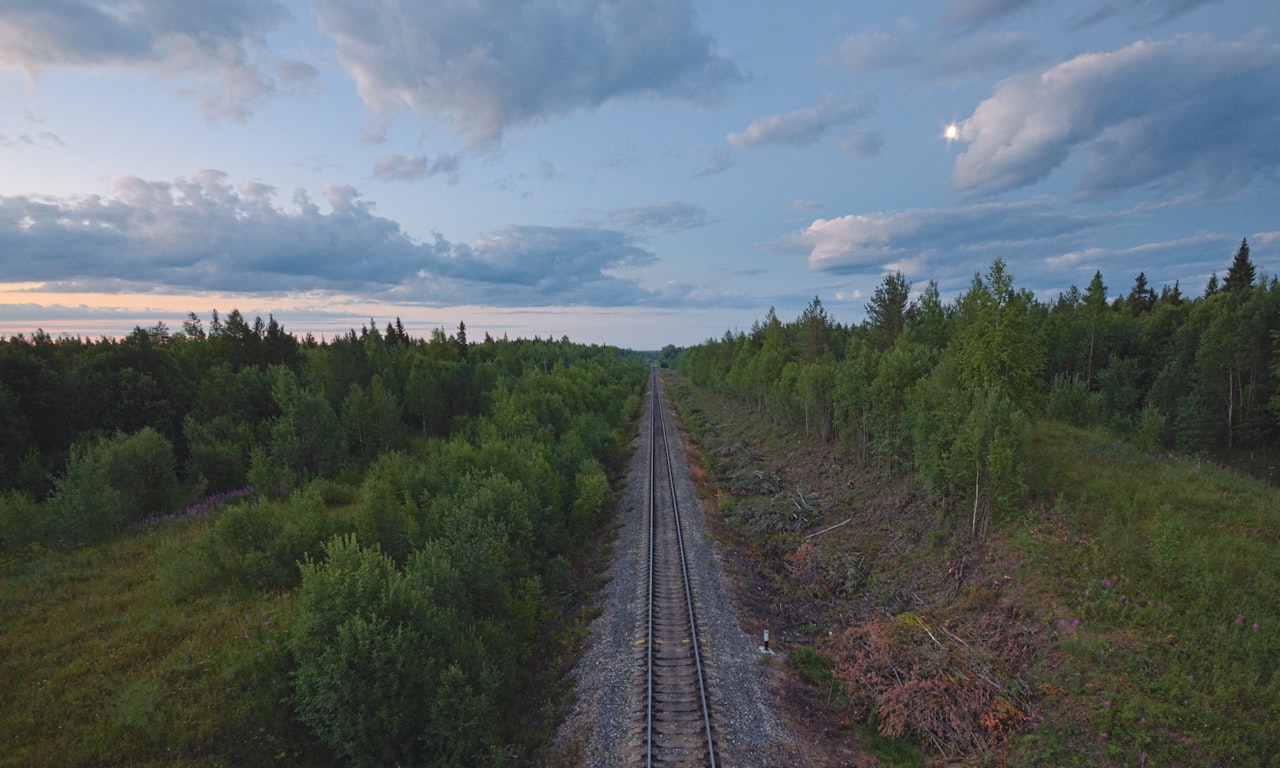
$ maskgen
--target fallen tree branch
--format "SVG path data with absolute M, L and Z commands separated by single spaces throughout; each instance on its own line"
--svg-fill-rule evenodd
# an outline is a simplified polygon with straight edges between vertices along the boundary
M 825 533 L 840 527 L 852 521 L 852 517 L 844 521 L 814 533 L 804 536 L 805 540 Z

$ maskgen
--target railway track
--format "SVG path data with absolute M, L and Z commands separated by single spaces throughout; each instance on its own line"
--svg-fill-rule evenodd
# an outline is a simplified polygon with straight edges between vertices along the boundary
M 648 520 L 648 605 L 645 671 L 645 722 L 642 730 L 645 766 L 716 766 L 716 758 L 710 707 L 697 628 L 697 621 L 685 552 L 684 539 L 670 451 L 672 441 L 668 442 L 665 411 L 656 367 L 651 371 L 652 415 L 649 436 L 649 471 L 647 492 Z

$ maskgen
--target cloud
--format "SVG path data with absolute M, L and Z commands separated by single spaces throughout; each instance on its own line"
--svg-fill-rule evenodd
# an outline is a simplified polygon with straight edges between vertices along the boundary
M 1036 4 L 1039 0 L 949 0 L 942 12 L 941 19 L 944 24 L 962 26 L 978 26 L 1011 15 L 1024 8 Z
M 452 297 L 464 294 L 471 302 L 506 306 L 581 305 L 618 306 L 652 302 L 654 295 L 641 289 L 636 282 L 611 276 L 605 270 L 643 266 L 655 262 L 657 257 L 636 245 L 628 235 L 617 231 L 587 226 L 557 227 L 518 225 L 479 238 L 474 245 L 452 245 L 438 239 L 432 255 L 405 289 L 403 296 L 438 301 L 440 292 Z
M 996 194 L 1044 181 L 1078 151 L 1084 164 L 1076 189 L 1081 198 L 1101 197 L 1142 186 L 1182 187 L 1206 183 L 1210 194 L 1221 194 L 1250 183 L 1257 176 L 1274 178 L 1280 163 L 1280 147 L 1275 138 L 1280 105 L 1271 95 L 1280 91 L 1280 47 L 1265 44 L 1256 36 L 1225 44 L 1204 36 L 1180 36 L 1165 41 L 1138 42 L 1114 52 L 1083 54 L 1042 72 L 1029 73 L 1003 81 L 960 127 L 960 138 L 969 145 L 954 164 L 953 183 L 958 190 L 980 195 Z
M 1140 25 L 1144 27 L 1169 21 L 1186 14 L 1198 8 L 1222 2 L 1222 0 L 1111 0 L 1103 3 L 1078 19 L 1077 26 L 1093 26 L 1109 20 L 1114 17 L 1126 14 L 1136 16 L 1141 20 Z
M 879 156 L 883 152 L 884 144 L 884 139 L 879 131 L 866 130 L 853 132 L 841 140 L 840 145 L 843 152 L 851 158 L 856 160 Z
M 1005 70 L 1028 60 L 1034 52 L 1035 40 L 1030 34 L 1019 31 L 1007 31 L 976 36 L 968 36 L 950 41 L 940 46 L 914 64 L 912 71 L 916 79 L 922 82 L 950 84 L 961 82 L 989 72 Z
M 864 77 L 877 72 L 898 70 L 906 72 L 913 83 L 919 85 L 954 84 L 991 71 L 1005 70 L 1026 61 L 1034 52 L 1034 38 L 1026 32 L 1012 31 L 938 39 L 932 39 L 916 36 L 896 36 L 875 29 L 847 36 L 834 60 L 849 74 L 855 77 Z
M 457 181 L 461 158 L 456 154 L 440 153 L 433 159 L 417 154 L 406 156 L 396 153 L 389 153 L 375 164 L 372 174 L 385 181 L 409 181 L 445 174 L 452 183 Z
M 253 56 L 265 50 L 267 33 L 290 15 L 280 0 L 139 0 L 105 3 L 95 0 L 11 0 L 0 7 L 0 68 L 20 69 L 33 81 L 45 71 L 58 68 L 93 69 L 120 67 L 168 78 L 194 81 L 198 100 L 207 118 L 243 118 L 277 90 L 277 80 L 266 72 L 270 67 Z M 316 81 L 314 69 L 300 62 L 280 62 L 277 73 L 287 85 Z
M 848 36 L 843 42 L 837 56 L 839 62 L 848 73 L 856 77 L 866 75 L 879 70 L 903 69 L 921 60 L 921 52 L 914 43 L 902 38 L 876 30 L 871 30 Z
M 1146 205 L 1124 210 L 1067 210 L 1051 197 L 1011 203 L 993 202 L 950 207 L 872 212 L 814 220 L 807 228 L 766 246 L 768 250 L 806 253 L 809 270 L 826 275 L 828 280 L 846 279 L 869 292 L 881 275 L 900 269 L 909 280 L 937 280 L 944 291 L 954 294 L 965 289 L 974 274 L 985 272 L 994 258 L 1002 258 L 1017 277 L 1017 283 L 1046 299 L 1074 284 L 1083 287 L 1095 271 L 1101 271 L 1113 293 L 1126 291 L 1139 271 L 1157 288 L 1180 281 L 1184 292 L 1197 293 L 1214 270 L 1223 275 L 1240 240 L 1239 233 L 1199 231 L 1171 238 L 1144 240 L 1139 233 L 1129 245 L 1101 236 L 1121 224 L 1135 232 L 1150 231 L 1155 213 Z M 1279 253 L 1280 233 L 1256 233 L 1248 237 L 1258 265 L 1265 268 L 1265 255 Z
M 707 178 L 721 174 L 732 168 L 735 162 L 734 154 L 731 150 L 721 147 L 692 147 L 690 153 L 705 155 L 707 159 L 706 166 L 696 173 L 696 178 Z
M 1045 199 L 1014 203 L 986 203 L 952 207 L 857 214 L 814 220 L 807 228 L 768 246 L 775 250 L 799 250 L 807 253 L 809 270 L 835 275 L 878 275 L 888 270 L 902 269 L 907 276 L 942 280 L 953 278 L 962 281 L 998 256 L 1013 264 L 1026 262 L 1030 253 L 1060 253 L 1084 246 L 1090 231 L 1125 214 L 1066 214 Z
M 5 134 L 0 134 L 0 147 L 14 147 L 23 146 L 49 148 L 61 148 L 66 146 L 62 139 L 54 133 L 49 131 L 41 131 L 34 134 L 24 133 L 14 136 L 9 136 Z
M 671 233 L 679 232 L 706 226 L 711 223 L 706 211 L 699 206 L 677 201 L 669 201 L 660 203 L 625 208 L 613 214 L 612 218 L 626 230 L 643 232 L 656 230 Z
M 311 0 L 319 28 L 335 40 L 338 59 L 354 81 L 362 99 L 383 125 L 405 107 L 428 119 L 443 119 L 473 147 L 497 143 L 510 127 L 531 124 L 601 105 L 612 99 L 649 96 L 687 100 L 702 104 L 717 99 L 745 76 L 729 58 L 715 48 L 712 38 L 697 25 L 691 0 L 599 0 L 589 3 L 500 2 L 479 4 L 454 0 L 407 4 L 393 0 Z
M 478 238 L 473 244 L 452 243 L 439 234 L 430 242 L 415 241 L 394 221 L 374 214 L 374 206 L 350 185 L 328 185 L 324 190 L 327 213 L 304 191 L 295 191 L 288 211 L 277 204 L 275 188 L 259 183 L 232 184 L 221 171 L 207 170 L 168 183 L 127 176 L 116 181 L 114 195 L 63 199 L 0 196 L 0 282 L 27 282 L 101 292 L 166 290 L 289 294 L 309 291 L 350 293 L 414 303 L 478 303 L 501 306 L 665 304 L 678 301 L 692 289 L 645 289 L 637 281 L 613 276 L 608 271 L 649 265 L 658 259 L 624 231 L 594 226 L 510 226 Z M 642 225 L 676 227 L 696 222 L 699 209 L 675 203 L 631 212 Z
M 744 149 L 765 144 L 783 144 L 795 146 L 807 146 L 812 144 L 833 128 L 853 123 L 869 115 L 872 109 L 865 100 L 829 100 L 820 105 L 783 114 L 771 115 L 755 119 L 741 132 L 730 132 L 727 137 L 728 143 L 736 149 Z

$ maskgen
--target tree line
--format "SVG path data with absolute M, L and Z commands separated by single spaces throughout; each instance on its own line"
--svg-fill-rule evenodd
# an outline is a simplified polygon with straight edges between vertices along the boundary
M 373 324 L 326 341 L 290 335 L 273 320 L 249 323 L 235 311 L 208 324 L 192 314 L 177 333 L 158 325 L 117 340 L 14 336 L 0 344 L 0 548 L 14 555 L 159 529 L 157 578 L 174 601 L 210 600 L 222 595 L 278 595 L 289 617 L 280 637 L 240 671 L 265 713 L 284 707 L 333 752 L 354 765 L 481 765 L 524 748 L 531 690 L 550 684 L 535 656 L 553 651 L 556 630 L 584 543 L 594 537 L 612 498 L 611 475 L 628 442 L 648 366 L 617 349 L 548 339 L 470 341 L 463 323 L 451 335 L 438 328 L 425 339 L 411 338 L 398 320 L 381 331 Z
M 1116 430 L 1149 449 L 1274 451 L 1280 434 L 1280 290 L 1276 278 L 1258 274 L 1243 240 L 1221 282 L 1215 273 L 1201 295 L 1187 296 L 1177 282 L 1156 292 L 1141 272 L 1126 295 L 1112 297 L 1099 271 L 1083 291 L 1073 286 L 1052 301 L 1040 301 L 1029 290 L 1017 288 L 1005 262 L 998 259 L 951 303 L 944 302 L 934 281 L 916 295 L 901 273 L 886 275 L 866 306 L 866 321 L 852 328 L 834 322 L 817 297 L 794 322 L 782 322 L 772 309 L 747 332 L 732 332 L 683 351 L 677 364 L 695 383 L 721 390 L 797 423 L 820 439 L 841 441 L 855 461 L 889 472 L 915 472 L 933 492 L 970 512 L 975 532 L 993 511 L 1010 508 L 1025 490 L 1027 442 L 1031 420 L 1041 416 Z

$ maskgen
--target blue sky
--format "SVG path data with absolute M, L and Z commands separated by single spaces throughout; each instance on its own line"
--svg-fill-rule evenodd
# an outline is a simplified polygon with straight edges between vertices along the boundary
M 237 308 L 249 316 L 273 314 L 289 331 L 328 334 L 399 316 L 415 335 L 466 321 L 470 335 L 551 336 L 640 348 L 691 344 L 750 326 L 771 307 L 790 320 L 816 295 L 838 321 L 860 323 L 867 299 L 886 272 L 901 270 L 918 291 L 933 279 L 950 299 L 999 256 L 1018 282 L 1047 299 L 1101 271 L 1113 295 L 1126 293 L 1137 274 L 1199 294 L 1212 272 L 1224 273 L 1243 236 L 1260 271 L 1280 273 L 1280 8 L 1257 0 L 950 0 L 893 3 L 636 0 L 432 0 L 10 0 L 0 7 L 0 335 L 44 330 L 97 336 Z

